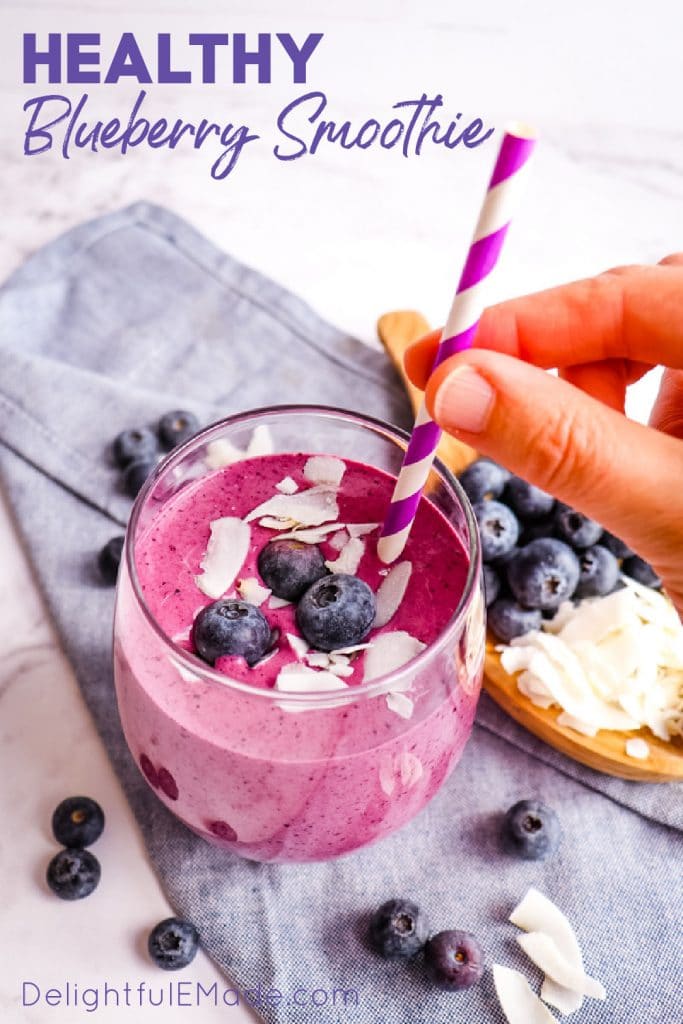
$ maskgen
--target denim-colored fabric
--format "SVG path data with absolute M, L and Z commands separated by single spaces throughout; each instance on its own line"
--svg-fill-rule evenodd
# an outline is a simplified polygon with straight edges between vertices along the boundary
M 210 847 L 179 824 L 148 789 L 124 746 L 114 699 L 110 644 L 113 593 L 96 583 L 92 555 L 128 516 L 129 504 L 105 455 L 107 443 L 122 428 L 151 421 L 169 408 L 186 405 L 207 421 L 246 408 L 291 401 L 343 405 L 409 426 L 409 408 L 394 373 L 383 356 L 325 324 L 301 301 L 219 251 L 173 214 L 144 203 L 73 230 L 31 258 L 0 290 L 0 474 L 61 637 L 105 744 L 140 822 L 152 858 L 174 908 L 197 923 L 207 950 L 239 988 L 278 988 L 284 1004 L 259 1011 L 268 1023 L 473 1024 L 503 1021 L 488 972 L 481 986 L 461 995 L 442 994 L 423 982 L 419 966 L 387 964 L 368 953 L 363 942 L 364 915 L 379 902 L 397 893 L 414 897 L 430 912 L 433 928 L 462 927 L 477 933 L 490 960 L 522 967 L 535 982 L 539 979 L 516 946 L 507 914 L 532 883 L 564 907 L 584 946 L 588 970 L 607 984 L 608 1003 L 586 1001 L 576 1023 L 681 1024 L 681 907 L 683 802 L 677 785 L 641 785 L 608 778 L 574 764 L 522 730 L 484 696 L 477 725 L 460 766 L 428 808 L 406 829 L 378 845 L 331 863 L 299 867 L 252 864 Z M 502 809 L 528 795 L 538 795 L 558 809 L 565 835 L 560 853 L 544 865 L 517 861 L 498 851 L 497 830 Z M 288 1005 L 298 986 L 309 990 L 308 1006 Z M 356 989 L 358 1005 L 338 992 Z

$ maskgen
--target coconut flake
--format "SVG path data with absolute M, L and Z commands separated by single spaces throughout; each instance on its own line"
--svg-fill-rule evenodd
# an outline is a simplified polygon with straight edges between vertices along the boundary
M 214 599 L 221 597 L 233 583 L 243 565 L 248 552 L 250 541 L 250 527 L 242 520 L 235 517 L 224 517 L 210 522 L 210 536 L 204 556 L 200 563 L 202 574 L 195 576 L 196 585 L 205 594 Z
M 626 741 L 625 747 L 626 755 L 632 758 L 645 760 L 650 756 L 650 748 L 647 742 L 641 738 L 635 737 Z
M 411 718 L 414 710 L 414 704 L 413 700 L 403 693 L 397 692 L 391 692 L 386 695 L 387 708 L 406 720 Z
M 538 890 L 532 887 L 511 914 L 509 920 L 518 927 L 530 932 L 542 932 L 550 937 L 560 951 L 564 959 L 574 968 L 583 972 L 583 959 L 578 941 L 569 921 L 556 905 Z M 557 983 L 553 979 L 545 977 L 540 994 L 544 1000 L 554 1006 L 563 1014 L 569 1014 L 579 1009 L 583 1001 L 582 995 Z
M 272 595 L 268 602 L 268 607 L 273 610 L 277 610 L 291 605 L 293 603 L 291 601 Z
M 391 620 L 398 609 L 403 599 L 412 574 L 412 564 L 409 560 L 397 563 L 393 566 L 378 588 L 376 596 L 376 615 L 372 628 L 381 628 Z
M 216 470 L 245 459 L 245 453 L 240 449 L 235 446 L 227 439 L 222 438 L 211 441 L 207 443 L 204 457 L 204 461 L 210 470 Z
M 331 657 L 352 655 L 367 650 L 373 646 L 373 642 L 368 642 L 342 648 L 335 649 L 329 653 Z
M 553 939 L 549 935 L 539 931 L 534 931 L 518 936 L 517 941 L 535 965 L 562 987 L 593 998 L 604 1000 L 606 996 L 604 986 L 596 979 L 590 977 L 581 969 L 574 968 L 563 956 Z
M 285 528 L 292 522 L 306 526 L 318 526 L 323 523 L 338 519 L 339 511 L 334 489 L 323 485 L 310 488 L 292 495 L 277 493 L 251 511 L 245 518 L 246 522 L 267 517 L 284 521 Z
M 297 492 L 299 489 L 298 485 L 294 479 L 290 476 L 286 476 L 275 485 L 278 491 L 284 494 L 291 495 Z
M 307 529 L 298 528 L 278 535 L 276 539 L 281 540 L 291 539 L 310 544 L 318 544 L 324 542 L 328 534 L 338 530 L 340 525 L 335 522 Z M 280 528 L 283 528 L 282 523 Z M 294 526 L 298 525 L 293 523 Z
M 274 450 L 274 444 L 272 434 L 268 426 L 263 423 L 254 429 L 246 451 L 246 457 L 254 457 L 272 454 Z
M 349 539 L 349 535 L 345 529 L 341 529 L 332 536 L 328 541 L 329 545 L 336 551 L 341 551 L 347 543 Z
M 237 586 L 238 591 L 243 600 L 257 607 L 263 604 L 273 592 L 268 588 L 263 586 L 258 579 L 253 577 L 239 580 Z
M 298 661 L 303 661 L 309 651 L 308 645 L 304 639 L 296 634 L 286 633 L 286 638 Z
M 497 995 L 502 1009 L 509 1024 L 557 1024 L 557 1019 L 533 992 L 523 975 L 517 971 L 498 964 L 493 964 L 493 977 Z
M 391 672 L 401 667 L 415 657 L 427 646 L 406 631 L 390 631 L 374 637 L 372 645 L 365 657 L 365 667 L 364 678 L 366 682 Z
M 365 543 L 362 539 L 356 538 L 351 538 L 344 546 L 335 560 L 327 560 L 325 563 L 326 567 L 333 573 L 340 573 L 354 575 L 358 568 L 365 552 Z
M 311 483 L 329 485 L 338 488 L 346 470 L 346 465 L 342 460 L 332 456 L 318 455 L 309 457 L 304 467 L 303 474 Z
M 275 681 L 275 689 L 287 693 L 297 694 L 314 693 L 318 694 L 323 692 L 348 689 L 347 684 L 334 674 L 324 671 L 320 671 L 297 663 L 284 666 L 280 671 Z M 278 705 L 282 710 L 293 713 L 306 710 L 303 706 L 279 701 Z M 344 703 L 337 700 L 315 702 L 315 708 L 332 708 Z
M 351 537 L 361 537 L 367 535 L 376 529 L 381 525 L 378 523 L 353 523 L 345 525 L 348 532 Z

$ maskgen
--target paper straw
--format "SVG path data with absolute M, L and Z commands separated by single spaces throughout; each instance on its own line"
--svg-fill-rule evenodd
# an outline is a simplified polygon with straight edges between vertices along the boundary
M 448 318 L 444 327 L 432 370 L 449 357 L 472 346 L 480 318 L 484 309 L 484 290 L 500 255 L 527 165 L 535 145 L 535 133 L 524 125 L 514 124 L 505 129 L 491 178 Z M 387 565 L 399 557 L 407 542 L 425 484 L 429 475 L 441 435 L 441 430 L 431 418 L 423 402 L 417 416 L 378 544 L 378 556 Z

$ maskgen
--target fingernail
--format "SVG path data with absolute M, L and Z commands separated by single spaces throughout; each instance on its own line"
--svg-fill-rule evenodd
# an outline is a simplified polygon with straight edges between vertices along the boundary
M 485 429 L 495 400 L 495 392 L 486 379 L 470 366 L 465 365 L 455 369 L 443 381 L 436 394 L 434 402 L 434 412 L 437 422 L 447 428 L 462 430 L 471 433 L 478 433 Z

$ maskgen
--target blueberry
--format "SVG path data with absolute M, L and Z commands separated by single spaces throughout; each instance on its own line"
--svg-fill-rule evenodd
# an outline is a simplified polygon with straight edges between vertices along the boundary
M 426 917 L 416 904 L 408 900 L 400 899 L 393 899 L 384 903 L 375 911 L 370 922 L 369 937 L 373 949 L 386 959 L 406 959 L 414 956 L 421 950 L 428 938 L 429 929 Z
M 56 895 L 65 900 L 75 900 L 84 898 L 91 894 L 99 883 L 101 875 L 101 868 L 98 860 L 90 851 L 76 848 L 67 848 L 62 850 L 53 857 L 48 866 L 46 877 L 48 885 Z
M 156 436 L 152 430 L 144 427 L 125 430 L 116 437 L 113 443 L 113 451 L 116 462 L 123 469 L 134 461 L 153 461 L 157 453 L 158 444 Z
M 272 591 L 275 596 L 290 601 L 297 601 L 312 584 L 328 574 L 323 554 L 317 545 L 307 544 L 291 540 L 274 540 L 265 545 L 258 557 L 258 570 L 264 582 Z
M 493 603 L 488 611 L 488 624 L 499 640 L 508 644 L 513 638 L 541 628 L 542 618 L 541 612 L 537 609 L 524 608 L 515 601 L 507 598 L 500 598 Z
M 562 602 L 571 598 L 579 581 L 580 569 L 577 556 L 568 545 L 554 538 L 539 538 L 524 546 L 509 564 L 507 570 L 508 583 L 517 601 L 525 607 L 549 610 L 557 608 Z
M 480 533 L 482 550 L 482 558 L 486 562 L 499 558 L 507 553 L 515 546 L 519 536 L 519 524 L 513 512 L 505 505 L 495 500 L 475 502 L 473 509 Z
M 185 967 L 193 961 L 198 949 L 199 935 L 197 930 L 193 924 L 175 917 L 171 917 L 158 923 L 151 932 L 148 939 L 148 947 L 149 955 L 156 965 L 165 970 L 177 970 Z
M 528 860 L 543 860 L 556 851 L 562 837 L 562 832 L 559 820 L 555 812 L 545 804 L 534 800 L 522 800 L 513 805 L 505 814 L 502 833 L 503 846 L 509 852 Z
M 646 562 L 638 556 L 634 555 L 624 560 L 622 567 L 622 571 L 628 576 L 640 583 L 651 588 L 656 589 L 661 588 L 662 581 L 653 568 Z
M 546 492 L 517 476 L 512 476 L 505 486 L 503 497 L 504 501 L 508 504 L 520 519 L 526 521 L 543 519 L 551 514 L 555 504 L 554 498 Z
M 425 945 L 425 964 L 428 975 L 434 984 L 443 989 L 450 991 L 460 991 L 473 986 L 481 980 L 484 970 L 484 953 L 479 943 L 471 933 L 460 930 L 448 930 L 437 933 Z
M 580 549 L 587 548 L 599 542 L 603 531 L 599 523 L 580 513 L 568 506 L 558 503 L 555 514 L 555 525 L 558 536 L 575 548 Z
M 520 545 L 526 545 L 531 541 L 543 537 L 551 537 L 555 535 L 555 523 L 554 516 L 550 516 L 540 519 L 526 522 L 523 525 L 520 537 Z
M 608 531 L 604 531 L 600 541 L 601 544 L 613 553 L 618 560 L 624 560 L 633 556 L 634 552 L 624 542 Z
M 158 424 L 158 433 L 161 444 L 166 450 L 170 450 L 184 442 L 198 432 L 200 426 L 199 421 L 193 413 L 183 410 L 172 410 L 161 417 Z
M 489 607 L 497 598 L 501 588 L 501 582 L 497 572 L 492 566 L 484 564 L 483 569 L 483 577 L 484 591 L 486 606 Z
M 490 459 L 480 458 L 468 466 L 459 476 L 459 481 L 469 499 L 473 504 L 488 498 L 497 498 L 502 494 L 506 483 L 510 476 L 509 472 Z
M 260 660 L 271 646 L 272 634 L 268 621 L 258 608 L 244 601 L 232 599 L 221 599 L 202 609 L 194 620 L 192 631 L 192 639 L 197 655 L 210 664 L 214 664 L 219 657 L 228 655 L 243 656 L 250 666 Z
M 111 538 L 103 547 L 100 551 L 97 558 L 97 563 L 100 574 L 104 582 L 111 585 L 116 583 L 119 568 L 121 560 L 124 542 L 124 535 L 119 535 Z
M 78 796 L 65 799 L 58 805 L 53 814 L 52 821 L 52 831 L 57 842 L 66 847 L 75 848 L 81 848 L 89 846 L 95 842 L 103 832 L 105 821 L 104 814 L 99 804 L 91 798 Z
M 595 545 L 578 553 L 580 569 L 579 582 L 575 591 L 574 596 L 579 599 L 596 596 L 603 596 L 613 591 L 619 576 L 619 566 L 616 558 L 613 553 L 601 545 Z
M 129 464 L 124 473 L 124 487 L 127 494 L 132 498 L 136 497 L 155 467 L 156 462 L 148 460 L 136 460 Z
M 303 595 L 296 609 L 296 621 L 303 636 L 312 647 L 327 651 L 354 645 L 360 643 L 371 629 L 376 613 L 375 597 L 369 585 L 357 577 L 344 574 L 332 574 L 314 582 Z

